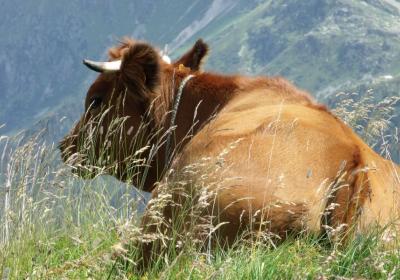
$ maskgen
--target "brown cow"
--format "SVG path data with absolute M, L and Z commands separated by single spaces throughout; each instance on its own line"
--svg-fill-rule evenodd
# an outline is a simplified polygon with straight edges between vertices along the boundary
M 383 225 L 394 223 L 396 230 L 399 209 L 400 168 L 394 163 L 384 159 L 367 146 L 353 131 L 324 107 L 316 102 L 305 92 L 299 90 L 282 78 L 231 76 L 199 71 L 202 60 L 207 53 L 208 46 L 199 40 L 188 53 L 171 65 L 164 62 L 158 52 L 148 43 L 126 40 L 122 44 L 110 50 L 110 62 L 100 63 L 85 60 L 86 65 L 101 73 L 88 91 L 85 103 L 86 113 L 60 145 L 64 160 L 74 165 L 77 173 L 84 174 L 85 166 L 94 165 L 101 170 L 91 168 L 87 173 L 93 175 L 103 170 L 123 181 L 128 181 L 157 197 L 165 185 L 156 183 L 170 180 L 192 182 L 202 181 L 203 186 L 214 195 L 208 211 L 220 225 L 218 236 L 230 244 L 243 229 L 268 230 L 281 236 L 291 232 L 307 231 L 320 234 L 324 228 L 353 225 L 357 232 L 365 232 L 373 225 Z M 115 117 L 123 117 L 124 123 L 114 132 L 109 134 Z M 168 221 L 174 213 L 169 205 L 163 212 Z M 139 164 L 132 157 L 136 153 L 147 159 Z M 199 162 L 196 172 L 187 172 L 187 166 L 194 166 Z M 151 215 L 145 213 L 144 224 L 151 223 Z M 167 168 L 174 170 L 173 175 L 164 175 Z M 88 139 L 90 144 L 78 145 Z M 89 160 L 88 151 L 95 155 Z M 178 194 L 173 199 L 180 199 Z M 114 138 L 106 138 L 112 134 Z

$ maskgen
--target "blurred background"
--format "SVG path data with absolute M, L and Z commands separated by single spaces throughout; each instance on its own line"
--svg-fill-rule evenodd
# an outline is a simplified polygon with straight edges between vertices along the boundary
M 376 101 L 388 96 L 399 96 L 400 78 L 400 2 L 395 0 L 273 0 L 207 0 L 185 1 L 169 0 L 147 1 L 119 1 L 43 0 L 29 1 L 18 0 L 14 1 L 2 1 L 0 15 L 0 104 L 0 124 L 6 124 L 1 129 L 1 134 L 11 134 L 23 129 L 31 129 L 38 125 L 46 125 L 55 140 L 59 139 L 78 118 L 83 109 L 83 97 L 96 74 L 82 66 L 82 58 L 105 59 L 107 49 L 125 35 L 148 41 L 161 48 L 167 45 L 170 56 L 175 57 L 202 36 L 212 49 L 205 69 L 219 72 L 258 75 L 281 75 L 292 81 L 299 87 L 309 91 L 321 101 L 333 108 L 337 101 L 336 94 L 340 92 L 357 93 L 359 98 L 372 88 Z M 399 116 L 395 116 L 392 122 L 398 126 L 400 122 Z

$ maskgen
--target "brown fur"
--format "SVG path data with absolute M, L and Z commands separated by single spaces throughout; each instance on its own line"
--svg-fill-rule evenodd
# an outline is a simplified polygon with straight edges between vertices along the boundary
M 119 45 L 113 47 L 108 50 L 109 60 L 110 61 L 112 61 L 117 60 L 122 58 L 125 51 L 131 46 L 135 45 L 136 41 L 128 37 L 124 37 L 120 42 Z
M 208 54 L 209 48 L 207 44 L 201 39 L 199 39 L 192 48 L 179 59 L 175 62 L 174 63 L 175 66 L 179 66 L 181 64 L 189 68 L 193 71 L 198 71 L 201 69 L 204 59 L 204 57 Z
M 242 229 L 240 218 L 243 212 L 252 214 L 259 210 L 267 214 L 262 217 L 272 223 L 267 227 L 258 227 L 260 231 L 270 230 L 283 237 L 290 232 L 299 232 L 303 230 L 319 234 L 323 231 L 323 226 L 336 227 L 342 224 L 353 225 L 361 232 L 365 232 L 373 224 L 385 225 L 393 218 L 398 218 L 399 202 L 397 192 L 400 185 L 398 179 L 400 168 L 392 162 L 384 160 L 367 146 L 352 130 L 304 91 L 298 89 L 281 77 L 261 77 L 227 76 L 198 70 L 209 48 L 201 41 L 174 63 L 170 65 L 163 62 L 149 44 L 126 39 L 118 46 L 109 50 L 110 60 L 123 59 L 121 72 L 110 74 L 101 74 L 88 91 L 86 102 L 86 113 L 61 144 L 63 158 L 67 161 L 70 155 L 77 150 L 78 140 L 88 137 L 83 127 L 92 118 L 109 108 L 108 116 L 101 124 L 107 129 L 111 120 L 117 116 L 127 117 L 126 126 L 113 144 L 116 151 L 117 170 L 109 173 L 121 180 L 128 180 L 126 173 L 126 155 L 135 154 L 134 137 L 127 134 L 129 127 L 136 133 L 143 118 L 151 122 L 145 133 L 151 136 L 152 129 L 167 131 L 176 94 L 183 79 L 190 74 L 195 75 L 184 87 L 177 114 L 172 146 L 176 153 L 172 164 L 174 178 L 179 181 L 187 167 L 208 158 L 208 170 L 213 170 L 215 176 L 203 184 L 216 193 L 216 200 L 221 211 L 216 214 L 220 221 L 228 223 L 219 229 L 219 238 L 232 242 Z M 145 181 L 141 187 L 157 196 L 158 190 L 157 183 L 172 179 L 162 175 L 167 167 L 165 160 L 165 145 L 161 145 L 153 161 L 149 162 L 150 168 Z M 104 107 L 94 110 L 89 107 L 94 97 L 102 98 Z M 186 179 L 193 181 L 211 173 L 204 170 Z M 173 212 L 165 210 L 165 220 L 170 219 Z M 332 202 L 338 204 L 323 217 Z M 144 227 L 151 219 L 145 212 Z M 245 227 L 249 227 L 250 220 L 244 219 Z M 94 142 L 102 144 L 102 138 Z M 374 167 L 366 171 L 364 167 Z M 385 201 L 392 201 L 388 206 Z M 145 143 L 151 145 L 157 142 Z

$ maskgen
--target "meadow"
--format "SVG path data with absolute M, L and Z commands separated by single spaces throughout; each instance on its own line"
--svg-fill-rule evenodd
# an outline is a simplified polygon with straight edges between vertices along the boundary
M 187 208 L 192 218 L 189 230 L 184 232 L 179 228 L 173 229 L 173 234 L 148 236 L 143 234 L 140 219 L 148 196 L 134 189 L 133 185 L 140 185 L 141 177 L 137 178 L 137 171 L 146 164 L 139 156 L 148 146 L 138 147 L 138 152 L 132 160 L 131 175 L 137 179 L 131 184 L 125 185 L 106 175 L 107 170 L 100 170 L 95 178 L 85 180 L 70 172 L 72 168 L 61 162 L 57 144 L 44 140 L 44 130 L 31 135 L 0 136 L 0 279 L 400 279 L 400 239 L 387 233 L 384 229 L 372 228 L 369 235 L 357 236 L 350 242 L 333 239 L 328 236 L 312 236 L 304 232 L 298 236 L 290 236 L 284 241 L 268 233 L 256 238 L 239 237 L 235 245 L 228 249 L 218 247 L 211 249 L 200 239 L 194 238 L 199 231 L 213 232 L 217 226 L 209 225 L 201 215 L 207 195 L 202 191 L 190 198 Z M 385 157 L 390 158 L 393 151 L 398 152 L 399 147 L 398 132 L 391 122 L 399 98 L 392 97 L 376 102 L 372 91 L 362 95 L 340 93 L 337 98 L 338 102 L 333 112 L 339 116 Z M 138 269 L 139 253 L 136 244 L 150 240 L 157 241 L 164 250 L 144 272 Z M 161 205 L 170 199 L 169 191 L 173 186 L 165 185 L 165 195 L 153 203 L 156 216 Z M 191 167 L 190 172 L 196 172 L 196 167 Z M 103 154 L 106 159 L 110 154 Z

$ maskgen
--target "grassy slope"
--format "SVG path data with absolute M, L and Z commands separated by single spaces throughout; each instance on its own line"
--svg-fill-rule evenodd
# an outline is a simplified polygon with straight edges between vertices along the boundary
M 94 191 L 91 182 L 85 182 L 79 191 L 71 191 L 77 182 L 71 182 L 71 175 L 45 179 L 38 196 L 24 191 L 25 181 L 15 175 L 12 185 L 15 192 L 12 197 L 15 202 L 13 210 L 9 213 L 7 221 L 14 225 L 9 242 L 0 246 L 0 276 L 18 279 L 30 277 L 31 279 L 84 278 L 105 279 L 109 276 L 122 279 L 122 273 L 134 279 L 139 277 L 134 275 L 130 267 L 124 266 L 122 261 L 115 262 L 112 256 L 122 252 L 113 246 L 121 240 L 125 223 L 132 214 L 134 205 L 121 203 L 119 209 L 111 202 L 114 195 L 105 187 L 109 182 L 102 183 L 103 189 Z M 275 249 L 265 245 L 239 245 L 232 251 L 216 251 L 212 259 L 208 260 L 207 255 L 188 246 L 176 261 L 172 258 L 160 258 L 160 265 L 156 266 L 146 274 L 145 278 L 190 279 L 265 279 L 334 277 L 379 279 L 400 278 L 399 245 L 389 250 L 377 235 L 372 237 L 361 237 L 347 246 L 339 247 L 325 244 L 310 237 L 304 237 L 297 240 L 289 240 Z M 348 77 L 355 79 L 360 77 L 359 69 L 330 63 L 320 66 L 321 59 L 332 52 L 329 48 L 318 56 L 307 55 L 309 44 L 306 40 L 304 52 L 301 44 L 283 51 L 265 67 L 257 63 L 259 57 L 254 53 L 258 50 L 248 47 L 251 32 L 266 31 L 275 19 L 264 12 L 271 7 L 272 1 L 266 1 L 249 12 L 244 5 L 230 11 L 227 16 L 211 25 L 202 35 L 214 44 L 214 50 L 208 67 L 233 71 L 272 73 L 285 73 L 285 69 L 289 66 L 293 69 L 287 73 L 293 80 L 298 78 L 303 87 L 312 88 L 328 81 L 318 79 L 318 75 L 328 77 L 335 83 L 341 84 Z M 398 78 L 392 81 L 377 83 L 378 94 L 396 95 L 398 87 Z M 398 59 L 394 57 L 384 57 L 383 64 L 391 60 L 382 70 L 371 74 L 394 74 L 399 72 Z M 387 18 L 387 25 L 391 25 L 391 13 L 367 9 L 353 1 L 348 1 L 348 5 L 353 5 L 364 13 L 369 13 L 382 19 Z M 63 170 L 59 166 L 49 167 L 43 166 L 43 169 L 50 168 L 50 174 L 57 174 Z M 380 50 L 371 49 L 373 55 L 368 64 L 373 64 L 378 57 Z M 286 40 L 303 42 L 298 35 L 289 33 Z M 4 234 L 5 216 L 0 216 L 0 234 Z M 366 44 L 374 45 L 381 37 L 372 36 Z M 5 192 L 3 187 L 0 191 L 0 206 L 4 205 Z M 315 34 L 317 42 L 324 33 L 317 30 Z M 334 47 L 336 42 L 327 40 L 325 44 Z M 28 174 L 29 182 L 38 176 Z M 308 77 L 297 77 L 302 73 L 309 73 Z M 24 161 L 28 161 L 26 153 L 22 155 Z M 36 170 L 31 165 L 25 170 Z M 237 45 L 244 45 L 242 52 Z M 24 197 L 33 199 L 24 202 Z M 4 183 L 3 173 L 0 182 Z M 303 54 L 295 57 L 296 52 Z M 260 52 L 269 50 L 261 48 Z M 358 68 L 363 66 L 355 63 Z M 176 8 L 171 5 L 171 11 Z M 21 205 L 26 205 L 23 211 Z M 282 26 L 288 25 L 283 21 Z
M 385 248 L 383 242 L 378 242 L 376 237 L 363 237 L 342 248 L 324 244 L 314 239 L 305 237 L 298 240 L 288 240 L 275 249 L 271 246 L 261 245 L 239 245 L 232 250 L 226 251 L 217 250 L 213 255 L 212 259 L 208 260 L 206 254 L 187 248 L 177 259 L 169 258 L 160 260 L 158 264 L 141 276 L 132 271 L 132 265 L 126 267 L 121 259 L 115 261 L 115 247 L 112 246 L 119 241 L 115 230 L 98 227 L 97 222 L 89 225 L 83 225 L 54 232 L 44 232 L 30 236 L 22 241 L 15 242 L 1 252 L 0 267 L 3 275 L 8 274 L 10 279 L 19 279 L 28 277 L 32 279 L 77 279 L 90 278 L 95 279 L 120 278 L 124 275 L 131 279 L 153 279 L 158 278 L 171 279 L 310 279 L 335 277 L 377 279 L 398 279 L 400 275 L 400 267 L 399 246 L 392 250 Z
M 87 278 L 98 279 L 156 279 L 292 279 L 339 278 L 396 279 L 400 277 L 400 241 L 390 235 L 377 233 L 370 236 L 359 236 L 347 245 L 329 244 L 326 239 L 319 240 L 310 236 L 303 236 L 297 239 L 290 238 L 275 248 L 267 235 L 263 242 L 250 242 L 242 239 L 230 250 L 215 249 L 210 256 L 205 250 L 199 250 L 193 238 L 196 228 L 192 231 L 176 231 L 183 242 L 167 241 L 167 252 L 159 257 L 144 275 L 139 275 L 135 269 L 136 257 L 136 247 L 122 247 L 118 245 L 129 240 L 139 240 L 143 238 L 139 225 L 138 205 L 143 207 L 142 197 L 136 195 L 128 188 L 124 188 L 104 177 L 84 181 L 72 175 L 67 167 L 56 160 L 58 155 L 54 148 L 42 142 L 38 137 L 17 148 L 12 145 L 5 148 L 0 165 L 0 207 L 0 275 L 7 279 L 83 279 Z M 360 103 L 354 103 L 357 108 L 346 107 L 344 111 L 358 112 L 360 105 L 377 110 L 381 107 L 364 103 L 373 100 L 369 99 Z M 350 119 L 350 123 L 357 123 L 362 116 L 354 116 L 355 122 Z M 9 138 L 0 136 L 0 145 Z M 368 119 L 367 126 L 374 119 Z

